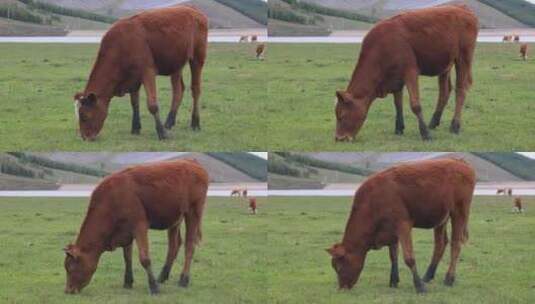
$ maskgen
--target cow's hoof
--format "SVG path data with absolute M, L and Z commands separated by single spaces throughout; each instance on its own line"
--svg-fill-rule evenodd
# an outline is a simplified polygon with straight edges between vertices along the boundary
M 139 135 L 140 134 L 140 130 L 142 129 L 132 129 L 131 132 L 131 134 L 135 135 Z
M 168 138 L 168 137 L 164 129 L 163 128 L 158 130 L 157 129 L 158 139 L 160 140 L 164 140 Z
M 444 285 L 445 285 L 449 287 L 453 286 L 455 280 L 455 276 L 453 275 L 446 274 L 446 276 L 444 280 Z
M 439 114 L 435 113 L 432 118 L 429 124 L 429 128 L 432 129 L 434 129 L 440 125 L 441 115 L 442 114 Z
M 423 283 L 416 286 L 416 292 L 419 294 L 423 294 L 427 292 L 425 285 Z
M 404 134 L 404 130 L 402 129 L 396 129 L 395 132 L 396 135 L 403 135 Z
M 185 274 L 181 274 L 180 278 L 179 283 L 180 286 L 185 288 L 188 287 L 190 280 L 189 275 Z
M 164 125 L 165 128 L 169 130 L 175 126 L 176 122 L 176 113 L 174 113 L 170 112 L 167 117 L 166 121 Z
M 461 129 L 460 122 L 456 120 L 452 120 L 450 127 L 450 132 L 454 134 L 459 134 Z
M 169 277 L 169 274 L 167 273 L 161 272 L 158 278 L 157 282 L 159 283 L 163 283 L 167 281 Z
M 150 287 L 150 294 L 152 295 L 156 295 L 160 293 L 159 286 L 156 284 Z
M 128 289 L 132 289 L 133 287 L 133 282 L 125 282 L 123 286 L 123 288 Z
M 167 121 L 166 122 L 164 125 L 165 129 L 169 130 L 173 128 L 175 124 L 175 122 L 171 122 Z
M 422 279 L 423 282 L 427 283 L 433 280 L 434 276 L 427 273 L 426 273 Z
M 392 288 L 397 288 L 398 286 L 399 281 L 390 281 L 389 286 Z

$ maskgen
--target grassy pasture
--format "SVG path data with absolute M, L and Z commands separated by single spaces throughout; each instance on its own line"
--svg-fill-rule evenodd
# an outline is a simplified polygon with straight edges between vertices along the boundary
M 0 198 L 0 243 L 3 249 L 0 253 L 0 303 L 149 303 L 324 303 L 527 303 L 535 297 L 535 277 L 529 266 L 535 263 L 533 240 L 535 236 L 535 199 L 525 199 L 527 212 L 519 215 L 510 213 L 510 199 L 505 197 L 478 197 L 474 200 L 470 221 L 470 240 L 463 248 L 458 266 L 456 286 L 449 288 L 441 284 L 448 264 L 449 247 L 439 268 L 434 282 L 428 284 L 428 293 L 424 296 L 415 294 L 409 270 L 401 263 L 400 268 L 401 281 L 398 289 L 389 289 L 388 284 L 390 268 L 387 249 L 369 253 L 364 270 L 356 287 L 348 292 L 337 292 L 335 275 L 330 265 L 330 259 L 324 249 L 341 238 L 350 207 L 350 198 L 271 197 L 259 201 L 259 215 L 249 216 L 242 200 L 225 198 L 210 198 L 203 223 L 204 239 L 202 246 L 196 251 L 192 268 L 192 283 L 188 289 L 179 288 L 177 284 L 183 258 L 183 247 L 167 283 L 161 286 L 161 294 L 155 297 L 149 296 L 144 272 L 138 262 L 134 261 L 134 287 L 131 291 L 122 289 L 123 262 L 121 252 L 105 253 L 91 283 L 78 295 L 64 295 L 65 272 L 63 268 L 63 245 L 74 239 L 85 212 L 87 199 Z M 416 259 L 420 273 L 424 272 L 432 252 L 432 231 L 416 229 L 413 234 Z M 166 243 L 165 232 L 152 231 L 150 235 L 152 257 L 155 273 L 159 271 L 165 257 Z
M 184 80 L 187 88 L 177 118 L 177 124 L 169 133 L 169 140 L 158 141 L 154 126 L 154 120 L 146 108 L 145 95 L 142 88 L 140 113 L 142 126 L 141 136 L 131 135 L 130 130 L 132 113 L 129 96 L 113 98 L 108 117 L 97 141 L 91 143 L 83 142 L 76 132 L 77 125 L 74 114 L 73 95 L 84 88 L 98 49 L 98 44 L 27 44 L 3 43 L 0 48 L 0 65 L 2 69 L 0 76 L 0 139 L 0 149 L 12 151 L 48 151 L 52 150 L 73 151 L 157 151 L 172 150 L 195 151 L 241 151 L 265 148 L 266 121 L 263 114 L 266 102 L 266 62 L 255 60 L 255 44 L 210 44 L 208 56 L 203 75 L 203 93 L 201 97 L 201 132 L 193 132 L 189 126 L 191 114 L 190 76 L 189 67 L 184 68 Z M 164 122 L 170 107 L 171 99 L 170 77 L 159 77 L 157 83 L 161 117 Z
M 410 109 L 406 89 L 404 98 L 405 136 L 394 135 L 395 113 L 392 96 L 376 100 L 370 109 L 367 120 L 353 143 L 334 143 L 335 120 L 334 109 L 335 91 L 346 88 L 360 52 L 360 44 L 271 44 L 269 51 L 269 72 L 268 95 L 270 99 L 266 111 L 268 127 L 267 147 L 272 151 L 483 151 L 530 151 L 535 149 L 535 138 L 532 133 L 535 122 L 535 97 L 533 87 L 535 80 L 535 62 L 533 58 L 524 63 L 519 56 L 519 44 L 481 44 L 477 46 L 473 68 L 474 84 L 467 96 L 460 136 L 449 133 L 449 125 L 453 115 L 455 95 L 453 91 L 444 113 L 441 125 L 431 133 L 433 142 L 421 142 L 416 120 Z M 420 77 L 420 94 L 425 121 L 429 122 L 433 114 L 438 96 L 437 78 Z

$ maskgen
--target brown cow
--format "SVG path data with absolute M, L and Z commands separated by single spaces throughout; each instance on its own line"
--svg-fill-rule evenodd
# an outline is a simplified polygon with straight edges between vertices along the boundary
M 520 52 L 521 56 L 522 57 L 524 61 L 526 61 L 528 57 L 528 45 L 526 44 L 522 44 L 520 48 Z
M 524 210 L 522 206 L 522 201 L 521 197 L 516 197 L 513 202 L 513 210 L 512 208 L 513 213 L 523 213 Z
M 166 281 L 181 244 L 180 227 L 183 218 L 186 223 L 186 241 L 185 260 L 179 284 L 184 287 L 188 286 L 190 267 L 195 245 L 201 238 L 201 223 L 209 180 L 208 174 L 196 160 L 178 160 L 128 168 L 116 173 L 104 179 L 92 193 L 88 210 L 75 243 L 66 246 L 65 268 L 67 272 L 65 293 L 77 293 L 89 283 L 98 263 L 101 254 L 105 251 L 111 251 L 122 246 L 125 263 L 124 288 L 131 288 L 133 283 L 132 266 L 132 241 L 135 240 L 139 251 L 139 260 L 147 274 L 151 295 L 159 292 L 158 284 L 153 274 L 149 252 L 148 229 L 168 230 L 168 251 L 166 261 L 157 281 L 161 283 Z
M 241 191 L 243 191 L 239 188 L 236 188 L 232 190 L 230 195 L 231 197 L 236 196 L 240 197 L 241 195 Z
M 256 215 L 257 211 L 256 212 L 257 208 L 256 198 L 252 197 L 253 198 L 249 198 L 249 208 L 252 214 L 255 215 Z
M 416 162 L 397 166 L 378 173 L 367 179 L 356 192 L 342 242 L 334 245 L 327 250 L 332 257 L 332 265 L 338 276 L 339 287 L 350 289 L 356 284 L 363 268 L 368 250 L 389 246 L 391 263 L 390 287 L 397 287 L 399 280 L 397 258 L 398 242 L 401 243 L 405 263 L 411 270 L 415 287 L 418 292 L 425 292 L 424 282 L 428 282 L 434 278 L 437 266 L 441 259 L 448 241 L 446 229 L 447 223 L 451 217 L 452 229 L 451 261 L 444 283 L 450 287 L 455 279 L 455 271 L 461 245 L 468 237 L 468 222 L 471 202 L 476 179 L 473 168 L 462 160 L 442 159 Z M 422 281 L 417 271 L 412 245 L 411 232 L 413 227 L 429 229 L 434 229 L 435 245 L 432 260 Z
M 511 35 L 506 35 L 504 36 L 502 41 L 505 42 L 511 42 L 513 38 Z
M 462 6 L 442 6 L 403 13 L 378 23 L 364 38 L 359 59 L 346 91 L 337 91 L 336 116 L 337 120 L 335 138 L 338 142 L 354 139 L 366 119 L 370 106 L 377 97 L 382 98 L 393 92 L 396 111 L 395 134 L 403 134 L 404 126 L 402 105 L 403 87 L 407 86 L 410 98 L 411 109 L 418 119 L 421 137 L 425 140 L 431 139 L 429 132 L 424 120 L 420 102 L 418 82 L 419 75 L 439 76 L 440 94 L 434 116 L 428 128 L 434 129 L 439 125 L 443 110 L 447 103 L 451 89 L 450 73 L 454 64 L 456 71 L 456 101 L 455 114 L 449 131 L 459 134 L 461 122 L 461 114 L 466 92 L 472 82 L 471 67 L 478 30 L 478 19 L 469 9 Z
M 263 59 L 263 55 L 265 50 L 265 44 L 262 43 L 260 44 L 256 47 L 256 59 Z
M 243 189 L 242 194 L 243 197 L 246 198 L 248 194 L 248 190 L 247 189 Z
M 257 35 L 253 35 L 252 37 L 251 35 L 251 42 L 255 42 L 259 40 L 258 39 Z
M 506 188 L 498 188 L 496 193 L 497 195 L 501 194 L 505 194 L 506 192 Z
M 248 42 L 248 36 L 240 36 L 239 42 Z
M 513 189 L 512 188 L 508 188 L 507 191 L 508 196 L 512 196 L 513 192 Z
M 518 35 L 514 35 L 514 40 L 515 42 L 519 42 L 520 40 L 520 36 Z
M 185 86 L 182 77 L 182 68 L 189 62 L 191 73 L 193 104 L 191 126 L 193 130 L 200 130 L 199 107 L 199 99 L 201 92 L 201 75 L 206 56 L 208 22 L 206 16 L 197 9 L 187 6 L 174 6 L 172 7 L 150 10 L 116 22 L 103 37 L 97 57 L 84 92 L 75 95 L 81 137 L 85 140 L 94 140 L 102 128 L 107 115 L 110 102 L 113 97 L 129 93 L 133 111 L 131 134 L 139 134 L 141 127 L 139 113 L 139 89 L 142 84 L 146 90 L 148 108 L 154 119 L 159 140 L 166 138 L 166 133 L 160 119 L 156 90 L 156 75 L 170 75 L 172 87 L 172 104 L 164 127 L 170 129 L 175 125 L 177 112 L 181 102 Z

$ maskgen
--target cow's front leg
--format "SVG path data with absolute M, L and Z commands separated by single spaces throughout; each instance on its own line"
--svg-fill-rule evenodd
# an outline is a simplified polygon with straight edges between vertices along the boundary
M 156 131 L 160 140 L 166 139 L 167 137 L 162 123 L 160 118 L 159 111 L 159 106 L 157 101 L 156 86 L 156 73 L 151 70 L 145 73 L 143 80 L 143 84 L 146 91 L 147 99 L 147 104 L 149 111 L 153 116 L 155 121 L 155 125 Z

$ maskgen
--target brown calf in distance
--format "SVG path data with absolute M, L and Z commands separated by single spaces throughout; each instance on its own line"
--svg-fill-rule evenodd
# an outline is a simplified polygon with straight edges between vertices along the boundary
M 188 62 L 191 70 L 191 87 L 193 99 L 193 108 L 190 127 L 195 130 L 200 130 L 199 101 L 201 90 L 201 75 L 206 56 L 208 23 L 206 16 L 197 9 L 187 6 L 174 6 L 151 10 L 117 21 L 103 37 L 98 54 L 84 92 L 76 93 L 75 98 L 81 138 L 93 141 L 101 130 L 108 113 L 110 101 L 115 96 L 122 96 L 129 92 L 133 113 L 131 134 L 139 134 L 141 129 L 139 110 L 139 91 L 142 84 L 145 88 L 148 108 L 154 118 L 156 129 L 159 139 L 167 138 L 164 128 L 170 129 L 175 125 L 177 112 L 180 105 L 185 87 L 182 77 L 182 69 Z M 161 124 L 156 88 L 156 75 L 171 76 L 172 92 L 172 103 L 165 125 Z
M 243 197 L 246 198 L 248 193 L 248 190 L 247 189 L 243 189 L 242 194 Z
M 249 208 L 252 214 L 255 215 L 256 215 L 257 211 L 256 212 L 257 208 L 256 198 L 252 197 L 253 198 L 249 198 Z
M 265 50 L 265 44 L 261 43 L 263 44 L 259 44 L 256 48 L 256 59 L 260 59 L 263 58 L 263 54 Z
M 505 188 L 498 188 L 496 193 L 497 195 L 501 194 L 505 194 L 506 190 Z
M 251 35 L 251 42 L 256 42 L 258 39 L 257 35 L 253 35 L 252 37 Z
M 522 57 L 524 61 L 526 61 L 528 57 L 528 45 L 526 44 L 522 44 L 520 48 L 520 52 L 521 56 Z
M 461 114 L 465 99 L 466 92 L 472 83 L 471 68 L 478 30 L 478 19 L 468 8 L 460 6 L 442 6 L 403 13 L 380 22 L 371 29 L 364 39 L 358 62 L 346 90 L 336 92 L 337 100 L 335 112 L 337 121 L 335 137 L 336 141 L 346 141 L 354 138 L 364 123 L 371 105 L 376 98 L 383 98 L 393 92 L 396 112 L 395 134 L 403 134 L 404 126 L 402 97 L 405 84 L 409 93 L 411 109 L 418 119 L 421 137 L 425 140 L 431 139 L 427 126 L 424 121 L 422 110 L 420 103 L 418 79 L 419 75 L 432 76 L 439 76 L 440 92 L 435 112 L 429 126 L 432 130 L 439 125 L 442 113 L 448 101 L 451 89 L 450 73 L 454 65 L 456 72 L 456 100 L 455 113 L 449 130 L 454 133 L 459 133 L 461 124 Z
M 514 35 L 514 42 L 519 42 L 520 40 L 520 36 L 518 35 Z
M 185 219 L 186 227 L 185 261 L 179 283 L 182 287 L 187 287 L 195 244 L 201 239 L 201 223 L 209 181 L 208 173 L 194 160 L 178 160 L 134 167 L 120 171 L 105 178 L 92 193 L 87 213 L 75 243 L 66 246 L 65 268 L 67 273 L 65 293 L 77 293 L 89 283 L 97 267 L 100 257 L 104 251 L 111 251 L 122 246 L 125 264 L 124 287 L 131 288 L 133 283 L 132 264 L 132 242 L 135 240 L 139 253 L 140 262 L 147 274 L 150 291 L 153 295 L 159 292 L 158 284 L 153 274 L 149 252 L 148 229 L 167 230 L 168 238 L 168 250 L 165 264 L 157 281 L 161 283 L 167 280 L 181 244 L 180 227 L 182 220 Z
M 523 213 L 522 201 L 521 197 L 516 197 L 513 202 L 513 212 L 516 213 Z
M 512 40 L 512 36 L 510 35 L 505 35 L 502 40 L 504 42 L 511 42 Z
M 240 197 L 241 195 L 241 191 L 243 191 L 239 188 L 236 188 L 232 190 L 230 195 L 231 197 L 236 196 Z
M 376 174 L 367 179 L 356 192 L 342 242 L 334 245 L 327 250 L 332 257 L 332 265 L 337 274 L 339 287 L 350 289 L 355 285 L 364 266 L 365 259 L 369 250 L 389 246 L 391 265 L 390 287 L 396 287 L 399 281 L 397 257 L 398 243 L 401 243 L 405 263 L 411 270 L 415 287 L 418 292 L 425 292 L 424 282 L 428 282 L 434 278 L 435 272 L 445 250 L 448 240 L 446 226 L 450 218 L 452 228 L 451 259 L 444 283 L 450 287 L 455 279 L 455 272 L 461 245 L 468 237 L 468 222 L 472 197 L 476 179 L 474 169 L 462 160 L 443 159 L 417 162 L 396 166 Z M 416 266 L 411 235 L 412 228 L 434 229 L 435 245 L 432 260 L 422 281 L 419 276 Z

